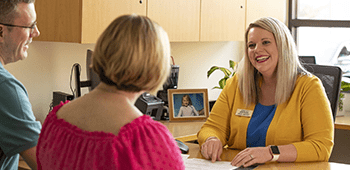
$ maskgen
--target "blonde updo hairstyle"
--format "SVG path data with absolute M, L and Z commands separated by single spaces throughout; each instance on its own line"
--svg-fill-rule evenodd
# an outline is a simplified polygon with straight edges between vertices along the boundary
M 147 91 L 154 95 L 163 84 L 169 75 L 170 69 L 170 46 L 167 34 L 159 25 L 152 21 L 148 17 L 132 14 L 134 15 L 125 15 L 117 18 L 107 27 L 98 40 L 93 53 L 92 65 L 95 72 L 99 75 L 102 82 L 116 86 L 118 90 L 132 92 Z

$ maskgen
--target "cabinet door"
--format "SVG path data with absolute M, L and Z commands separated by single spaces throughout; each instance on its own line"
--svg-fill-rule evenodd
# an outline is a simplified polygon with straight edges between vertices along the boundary
M 41 33 L 39 37 L 34 38 L 34 40 L 43 41 L 71 42 L 80 42 L 81 38 L 81 31 L 80 27 L 81 19 L 81 7 L 78 1 L 66 0 L 36 0 L 35 5 L 37 16 L 38 28 Z
M 241 41 L 244 39 L 245 21 L 245 0 L 202 0 L 201 19 L 201 41 Z
M 100 35 L 113 20 L 119 16 L 126 14 L 130 14 L 134 13 L 140 15 L 146 15 L 146 0 L 141 1 L 139 0 L 83 0 L 82 9 L 82 43 L 95 43 Z
M 185 41 L 199 41 L 199 32 L 200 22 L 199 24 L 200 16 L 200 0 L 148 0 L 147 16 L 151 19 L 158 23 L 159 25 L 163 27 L 168 34 L 170 41 L 174 42 Z
M 246 25 L 246 29 L 249 25 L 249 24 L 262 17 L 273 17 L 280 20 L 281 22 L 286 23 L 287 23 L 286 17 L 287 13 L 287 0 L 247 0 L 247 8 Z
M 104 30 L 110 23 L 112 20 L 121 15 L 134 13 L 142 15 L 146 15 L 146 0 L 144 0 L 141 4 L 139 0 L 64 0 L 36 0 L 35 4 L 36 8 L 38 27 L 41 35 L 33 40 L 46 41 L 66 42 L 87 43 L 95 43 L 97 39 Z

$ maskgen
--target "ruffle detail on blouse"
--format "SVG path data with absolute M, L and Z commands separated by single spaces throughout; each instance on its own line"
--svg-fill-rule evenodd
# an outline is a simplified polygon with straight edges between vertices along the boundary
M 135 119 L 121 128 L 117 136 L 113 134 L 99 131 L 92 132 L 83 130 L 67 122 L 63 119 L 57 119 L 56 113 L 66 102 L 57 106 L 50 112 L 43 125 L 37 148 L 38 169 L 130 169 L 185 169 L 179 148 L 167 128 L 162 124 L 151 119 L 153 118 L 146 115 L 141 116 Z
M 83 130 L 76 126 L 71 124 L 63 119 L 58 119 L 56 114 L 59 109 L 64 105 L 70 102 L 68 100 L 64 103 L 62 102 L 58 105 L 53 108 L 52 112 L 49 113 L 50 120 L 54 123 L 61 128 L 67 128 L 68 130 L 81 135 L 85 135 L 89 136 L 106 138 L 107 137 L 114 138 L 118 136 L 123 134 L 124 131 L 129 131 L 134 128 L 135 128 L 141 124 L 146 123 L 148 123 L 153 120 L 150 116 L 144 115 L 139 117 L 135 119 L 131 122 L 126 124 L 120 129 L 118 134 L 117 136 L 111 133 L 108 133 L 100 131 L 92 131 L 94 132 Z M 155 122 L 158 123 L 160 122 Z

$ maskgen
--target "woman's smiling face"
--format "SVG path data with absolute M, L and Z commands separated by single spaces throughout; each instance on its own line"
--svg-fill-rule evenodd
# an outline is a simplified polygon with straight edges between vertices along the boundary
M 254 27 L 249 30 L 248 36 L 248 40 L 247 44 L 248 52 L 249 59 L 252 65 L 264 76 L 270 76 L 274 74 L 275 74 L 276 69 L 278 61 L 278 51 L 275 39 L 273 34 L 270 32 L 259 27 Z

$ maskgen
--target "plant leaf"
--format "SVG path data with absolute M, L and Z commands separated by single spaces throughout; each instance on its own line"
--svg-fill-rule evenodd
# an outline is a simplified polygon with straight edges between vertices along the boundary
M 341 91 L 349 91 L 350 89 L 350 83 L 347 83 L 343 81 L 341 83 Z
M 208 70 L 207 74 L 207 78 L 209 78 L 209 77 L 214 71 L 219 69 L 219 67 L 217 66 L 213 66 Z
M 211 70 L 208 70 L 207 74 L 207 78 L 209 78 L 209 77 L 214 71 L 219 70 L 223 72 L 226 78 L 226 76 L 229 76 L 233 73 L 228 69 L 223 67 L 213 66 L 209 69 Z
M 229 64 L 231 69 L 234 70 L 236 69 L 234 68 L 236 63 L 234 61 L 230 60 L 229 59 Z
M 231 70 L 224 67 L 213 66 L 208 70 L 207 74 L 207 78 L 209 78 L 212 73 L 217 70 L 219 70 L 223 72 L 224 73 L 224 77 L 218 81 L 219 85 L 220 86 L 216 86 L 212 88 L 215 89 L 223 89 L 225 87 L 227 79 L 228 79 L 233 76 L 234 76 L 236 71 L 235 68 L 235 67 L 238 63 L 239 62 L 235 62 L 231 60 L 229 60 L 230 67 L 232 70 L 231 72 Z
M 229 69 L 221 67 L 220 66 L 220 70 L 225 74 L 225 77 L 229 77 L 232 73 Z
M 226 78 L 223 78 L 219 81 L 220 89 L 223 89 L 225 87 L 226 83 Z

